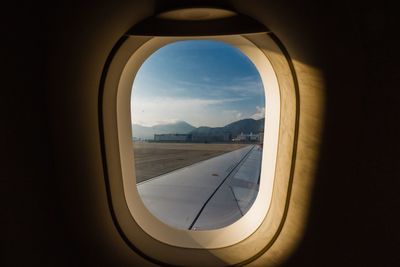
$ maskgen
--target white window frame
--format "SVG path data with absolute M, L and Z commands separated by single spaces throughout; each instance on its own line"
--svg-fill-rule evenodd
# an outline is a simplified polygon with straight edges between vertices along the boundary
M 159 37 L 129 36 L 122 44 L 116 52 L 109 66 L 104 85 L 102 108 L 103 112 L 104 142 L 112 204 L 116 219 L 126 238 L 142 252 L 158 260 L 166 261 L 170 264 L 187 265 L 193 264 L 196 258 L 190 255 L 202 254 L 204 250 L 213 251 L 212 256 L 203 255 L 204 262 L 211 263 L 219 259 L 233 263 L 246 260 L 265 247 L 266 240 L 272 242 L 284 215 L 290 181 L 294 137 L 296 106 L 293 79 L 285 58 L 277 45 L 266 33 L 243 36 L 239 35 L 225 36 L 177 37 Z M 154 52 L 161 47 L 174 41 L 200 39 L 222 41 L 234 46 L 244 53 L 253 63 L 259 72 L 264 86 L 266 108 L 263 157 L 259 193 L 252 207 L 242 218 L 230 225 L 219 229 L 202 231 L 181 230 L 171 227 L 155 218 L 144 205 L 137 191 L 135 175 L 134 152 L 132 145 L 130 98 L 134 78 L 142 63 Z M 166 256 L 164 252 L 170 250 L 175 255 L 181 251 L 183 256 L 178 259 Z M 243 252 L 237 255 L 231 254 L 239 249 Z M 281 80 L 290 81 L 280 87 Z M 161 256 L 157 251 L 165 249 Z M 284 128 L 280 126 L 284 118 Z M 277 74 L 276 69 L 280 70 Z

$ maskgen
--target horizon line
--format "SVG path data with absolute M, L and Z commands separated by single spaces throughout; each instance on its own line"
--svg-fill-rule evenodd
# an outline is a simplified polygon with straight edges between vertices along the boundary
M 265 119 L 265 116 L 259 119 L 249 118 L 245 118 L 234 121 L 233 121 L 222 126 L 207 126 L 203 125 L 199 126 L 195 126 L 188 122 L 184 120 L 176 120 L 172 122 L 166 123 L 155 124 L 150 126 L 146 126 L 141 124 L 131 122 L 131 125 L 138 125 L 138 126 L 150 128 L 156 126 L 165 125 L 174 124 L 179 122 L 183 122 L 186 123 L 195 128 L 205 127 L 214 128 L 220 127 L 224 127 L 235 122 L 242 121 L 242 120 L 251 119 L 257 121 L 263 119 Z

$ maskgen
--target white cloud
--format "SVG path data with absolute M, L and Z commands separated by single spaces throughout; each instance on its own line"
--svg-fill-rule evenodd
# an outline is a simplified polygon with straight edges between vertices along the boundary
M 262 107 L 256 106 L 256 113 L 253 114 L 253 116 L 252 114 L 250 118 L 257 120 L 265 117 L 265 107 Z
M 243 100 L 242 98 L 212 99 L 190 98 L 174 98 L 170 97 L 148 98 L 136 97 L 131 100 L 132 123 L 138 124 L 146 126 L 150 126 L 162 123 L 166 123 L 178 120 L 183 120 L 196 126 L 210 126 L 214 127 L 218 126 L 222 126 L 235 120 L 238 112 L 230 112 L 226 114 L 219 109 L 219 105 L 224 103 L 235 102 Z
M 210 93 L 219 92 L 230 93 L 239 96 L 243 97 L 264 95 L 264 91 L 263 86 L 261 80 L 256 79 L 252 76 L 248 76 L 244 77 L 234 78 L 231 82 L 222 84 L 214 84 L 210 83 L 211 78 L 207 76 L 202 78 L 202 82 L 196 82 L 181 80 L 177 80 L 176 83 L 180 86 L 199 89 L 206 90 Z

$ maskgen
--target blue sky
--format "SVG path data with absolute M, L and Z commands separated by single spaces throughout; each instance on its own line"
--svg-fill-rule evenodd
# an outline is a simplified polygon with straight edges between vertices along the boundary
M 203 126 L 209 126 L 214 127 L 223 126 L 237 120 L 248 118 L 258 119 L 264 117 L 265 103 L 264 89 L 258 72 L 252 62 L 239 50 L 222 42 L 201 40 L 181 41 L 164 46 L 151 55 L 143 64 L 134 79 L 131 101 L 132 123 L 149 126 L 183 120 L 196 127 Z

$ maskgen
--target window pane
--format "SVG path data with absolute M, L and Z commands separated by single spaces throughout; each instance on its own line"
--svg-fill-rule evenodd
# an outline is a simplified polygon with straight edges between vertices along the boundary
M 215 229 L 229 225 L 244 215 L 251 206 L 257 196 L 261 169 L 265 108 L 265 98 L 263 85 L 259 73 L 251 61 L 238 49 L 222 42 L 202 40 L 175 42 L 160 48 L 147 59 L 138 71 L 133 84 L 131 102 L 132 135 L 138 191 L 146 207 L 159 219 L 165 223 L 180 229 L 199 230 Z

